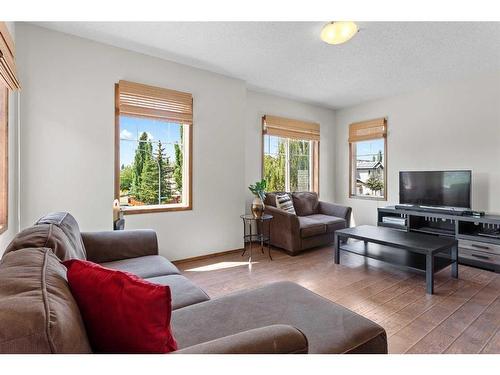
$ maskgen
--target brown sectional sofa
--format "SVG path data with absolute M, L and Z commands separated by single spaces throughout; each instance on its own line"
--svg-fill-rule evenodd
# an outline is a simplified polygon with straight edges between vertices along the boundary
M 271 245 L 284 249 L 291 255 L 295 255 L 304 250 L 329 244 L 334 241 L 334 232 L 339 229 L 350 227 L 351 208 L 322 201 L 319 201 L 317 193 L 311 192 L 302 192 L 288 193 L 292 198 L 296 214 L 292 214 L 280 209 L 276 208 L 276 196 L 279 192 L 266 193 L 265 203 L 265 213 L 272 215 L 273 219 L 270 223 L 271 237 Z
M 88 341 L 83 322 L 66 280 L 66 270 L 59 260 L 75 258 L 87 259 L 111 268 L 132 272 L 152 282 L 170 285 L 173 298 L 172 329 L 179 346 L 179 353 L 387 353 L 386 333 L 380 326 L 345 308 L 329 301 L 294 283 L 278 282 L 253 290 L 238 292 L 211 301 L 206 293 L 182 275 L 174 265 L 158 254 L 157 238 L 153 231 L 146 230 L 81 233 L 74 218 L 66 213 L 48 214 L 31 227 L 19 233 L 8 247 L 0 263 L 0 353 L 92 353 L 92 348 Z

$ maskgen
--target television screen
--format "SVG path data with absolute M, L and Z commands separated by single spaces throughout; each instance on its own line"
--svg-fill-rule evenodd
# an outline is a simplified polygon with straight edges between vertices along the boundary
M 400 204 L 409 204 L 427 206 L 443 206 L 448 207 L 471 208 L 471 170 L 462 170 L 460 171 L 404 171 L 400 172 Z

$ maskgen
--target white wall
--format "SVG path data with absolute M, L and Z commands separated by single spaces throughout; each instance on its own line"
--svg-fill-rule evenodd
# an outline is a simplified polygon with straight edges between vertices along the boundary
M 245 82 L 205 71 L 26 24 L 19 24 L 17 42 L 19 73 L 24 88 L 21 100 L 22 148 L 21 175 L 21 227 L 29 226 L 40 216 L 51 211 L 62 210 L 71 212 L 79 222 L 82 230 L 111 230 L 112 214 L 114 159 L 114 84 L 122 79 L 175 89 L 192 93 L 194 98 L 193 211 L 158 213 L 126 216 L 126 228 L 152 228 L 158 232 L 162 254 L 173 260 L 208 254 L 242 247 L 242 230 L 239 216 L 247 206 L 246 200 L 251 198 L 246 186 L 260 178 L 261 138 L 260 118 L 264 113 L 320 122 L 321 128 L 321 174 L 321 193 L 323 197 L 333 198 L 332 186 L 334 169 L 333 159 L 334 111 L 280 98 L 247 91 Z
M 18 99 L 18 92 L 10 92 L 9 95 L 8 118 L 8 131 L 9 135 L 8 139 L 9 167 L 8 208 L 8 229 L 0 235 L 0 258 L 3 253 L 5 248 L 17 232 L 19 227 L 18 218 L 18 152 L 17 115 L 18 109 L 17 105 Z M 7 22 L 6 24 L 15 43 L 16 42 L 15 25 L 13 22 Z
M 245 189 L 247 196 L 247 212 L 253 197 L 246 187 L 256 181 L 261 179 L 262 173 L 262 160 L 261 156 L 262 144 L 262 117 L 266 114 L 319 123 L 320 127 L 320 198 L 332 202 L 335 196 L 333 191 L 335 168 L 334 162 L 335 138 L 335 115 L 334 111 L 324 108 L 262 93 L 250 90 L 247 91 L 246 114 L 245 143 Z
M 126 216 L 126 228 L 152 228 L 158 232 L 162 253 L 173 260 L 241 247 L 241 228 L 239 217 L 243 209 L 245 194 L 242 188 L 244 177 L 244 108 L 246 89 L 244 82 L 159 59 L 26 24 L 17 24 L 17 49 L 19 72 L 23 88 L 21 103 L 22 135 L 21 202 L 21 227 L 29 226 L 40 216 L 51 211 L 62 210 L 71 212 L 79 221 L 82 231 L 111 229 L 114 175 L 114 84 L 123 79 L 192 93 L 194 98 L 193 211 L 171 212 Z
M 413 93 L 367 103 L 336 111 L 336 176 L 335 191 L 336 201 L 353 206 L 355 224 L 372 224 L 376 223 L 377 207 L 397 203 L 399 198 L 398 174 L 400 170 L 473 169 L 473 190 L 472 205 L 475 210 L 485 210 L 492 213 L 500 213 L 500 70 L 498 73 L 433 87 Z M 387 152 L 388 202 L 381 202 L 348 198 L 349 164 L 348 139 L 348 127 L 350 123 L 384 116 L 388 117 L 388 148 Z

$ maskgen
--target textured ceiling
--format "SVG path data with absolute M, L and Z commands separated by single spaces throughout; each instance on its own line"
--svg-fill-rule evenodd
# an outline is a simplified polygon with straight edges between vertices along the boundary
M 37 25 L 219 73 L 246 81 L 251 88 L 333 108 L 339 108 L 415 90 L 441 82 L 445 82 L 488 72 L 500 71 L 500 22 L 488 23 L 456 22 L 369 22 L 359 23 L 361 30 L 352 40 L 345 44 L 334 46 L 323 43 L 318 36 L 324 23 L 312 22 L 46 22 Z

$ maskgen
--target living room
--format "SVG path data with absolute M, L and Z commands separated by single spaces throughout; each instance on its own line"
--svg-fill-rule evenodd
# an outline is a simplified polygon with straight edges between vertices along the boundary
M 13 12 L 1 25 L 1 76 L 5 88 L 2 100 L 0 243 L 0 353 L 125 353 L 248 354 L 281 353 L 442 354 L 475 354 L 470 363 L 500 352 L 500 205 L 498 164 L 500 159 L 500 23 L 483 10 L 475 17 L 467 4 L 449 18 L 433 8 L 435 16 L 395 14 L 389 20 L 377 13 L 371 18 L 347 12 L 355 22 L 325 20 L 325 14 L 283 19 L 233 15 L 192 18 L 180 15 L 165 21 L 154 16 L 78 17 L 70 13 L 54 17 Z M 94 309 L 85 304 L 109 301 L 108 285 L 92 273 L 105 272 L 155 290 L 165 287 L 171 300 L 167 313 L 158 313 L 157 299 L 149 300 L 159 317 L 169 316 L 166 329 L 150 339 L 111 306 Z M 40 260 L 39 268 L 53 267 L 73 303 L 73 318 L 57 323 L 75 336 L 68 340 L 56 328 L 38 341 L 23 341 L 46 323 L 40 316 L 48 301 L 40 302 L 40 310 L 25 311 L 32 285 L 21 294 L 19 266 Z M 144 292 L 131 302 L 149 316 Z M 111 338 L 119 322 L 130 329 L 124 336 Z

